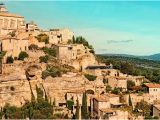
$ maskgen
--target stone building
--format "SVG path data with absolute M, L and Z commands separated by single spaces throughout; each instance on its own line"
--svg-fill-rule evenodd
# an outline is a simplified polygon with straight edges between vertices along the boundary
M 68 64 L 74 67 L 75 69 L 80 70 L 84 70 L 87 66 L 92 65 L 98 64 L 97 63 L 97 62 L 94 55 L 91 53 L 89 51 L 85 46 L 82 45 L 84 44 L 71 44 L 65 45 L 59 44 L 57 45 L 53 45 L 53 49 L 54 48 L 56 49 L 57 57 L 61 62 L 61 63 L 66 64 Z
M 25 27 L 26 25 L 26 32 L 28 32 L 28 33 L 33 35 L 34 36 L 38 36 L 36 35 L 40 34 L 40 30 L 37 25 L 38 24 L 36 24 L 32 21 L 28 23 L 26 23 Z
M 96 95 L 92 97 L 94 98 L 91 99 L 91 110 L 92 116 L 91 114 L 92 118 L 106 119 L 104 118 L 108 119 L 106 117 L 110 117 L 108 116 L 104 117 L 106 116 L 104 115 L 108 115 L 106 114 L 111 113 L 111 116 L 115 115 L 114 113 L 116 112 L 116 108 L 119 108 L 123 106 L 125 104 L 120 103 L 120 100 L 118 95 L 112 94 L 109 93 L 109 94 Z
M 72 40 L 73 34 L 73 32 L 66 28 L 64 29 L 51 29 L 49 33 L 49 43 L 52 44 L 57 44 L 62 43 L 63 44 L 67 44 L 69 40 Z
M 155 100 L 156 101 L 160 99 L 160 84 L 149 83 L 145 83 L 147 84 L 144 84 L 145 90 L 145 92 L 149 94 L 150 102 L 152 102 L 152 104 Z
M 21 39 L 19 39 L 15 37 L 5 37 L 7 38 L 3 38 L 1 39 L 2 45 L 1 43 L 2 49 L 2 51 L 6 51 L 6 53 L 4 57 L 3 62 L 5 63 L 8 56 L 12 56 L 13 58 L 18 57 L 20 52 L 23 51 L 27 51 L 28 49 L 28 40 L 27 38 Z
M 10 32 L 20 29 L 22 29 L 24 26 L 24 17 L 14 14 L 8 12 L 4 5 L 0 5 L 0 35 L 6 35 Z

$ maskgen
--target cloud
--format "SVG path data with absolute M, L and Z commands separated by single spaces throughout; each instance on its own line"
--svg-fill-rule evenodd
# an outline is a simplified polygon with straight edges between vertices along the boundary
M 132 40 L 107 40 L 108 45 L 109 44 L 116 43 L 129 43 L 134 41 Z

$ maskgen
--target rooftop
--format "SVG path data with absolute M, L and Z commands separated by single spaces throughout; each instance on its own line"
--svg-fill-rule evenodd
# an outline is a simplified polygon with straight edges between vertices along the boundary
M 0 12 L 0 16 L 9 17 L 10 17 L 23 18 L 24 18 L 24 17 L 14 14 L 6 12 Z
M 147 83 L 143 85 L 147 86 L 145 87 L 152 88 L 160 88 L 160 84 L 148 83 Z

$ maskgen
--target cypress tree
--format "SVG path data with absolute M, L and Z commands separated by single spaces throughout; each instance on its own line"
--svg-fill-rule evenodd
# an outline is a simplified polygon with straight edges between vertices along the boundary
M 87 108 L 87 98 L 86 93 L 83 93 L 82 103 L 82 107 L 81 111 L 82 115 L 82 119 L 88 119 L 89 118 Z
M 132 101 L 131 100 L 130 93 L 129 95 L 129 106 L 132 106 Z
M 79 108 L 80 110 L 79 101 L 77 97 L 77 103 L 76 108 L 75 119 L 79 119 Z

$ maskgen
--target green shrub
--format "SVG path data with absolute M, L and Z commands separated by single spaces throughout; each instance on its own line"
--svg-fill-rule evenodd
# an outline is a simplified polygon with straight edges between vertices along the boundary
M 45 52 L 43 53 L 45 53 L 51 56 L 56 57 L 56 50 L 53 48 L 44 47 L 44 48 L 41 49 Z
M 61 76 L 61 72 L 60 69 L 54 66 L 50 66 L 52 67 L 48 66 L 46 70 L 42 72 L 42 79 L 44 79 L 49 76 L 53 77 L 57 77 Z
M 27 53 L 23 51 L 21 52 L 20 53 L 18 59 L 19 60 L 24 60 L 24 59 L 29 57 Z
M 114 94 L 119 94 L 122 90 L 122 88 L 114 88 L 111 92 Z
M 38 45 L 32 44 L 28 47 L 29 49 L 30 50 L 38 50 Z
M 135 87 L 135 82 L 134 82 L 130 80 L 128 80 L 127 83 L 127 89 L 130 90 L 134 85 Z
M 49 36 L 45 34 L 40 34 L 37 36 L 36 37 L 39 42 L 45 42 L 45 44 L 48 44 L 49 42 Z
M 45 62 L 43 63 L 47 63 L 49 59 L 49 57 L 50 56 L 47 55 L 39 57 L 40 63 Z
M 14 62 L 14 60 L 12 56 L 8 56 L 10 57 L 7 57 L 7 61 L 5 61 L 9 64 Z
M 90 81 L 92 81 L 96 80 L 97 76 L 92 75 L 88 74 L 83 75 Z
M 106 88 L 106 92 L 110 92 L 112 89 L 113 88 L 109 85 L 107 85 Z
M 72 110 L 72 108 L 74 104 L 75 103 L 71 100 L 67 100 L 67 108 L 70 110 Z

